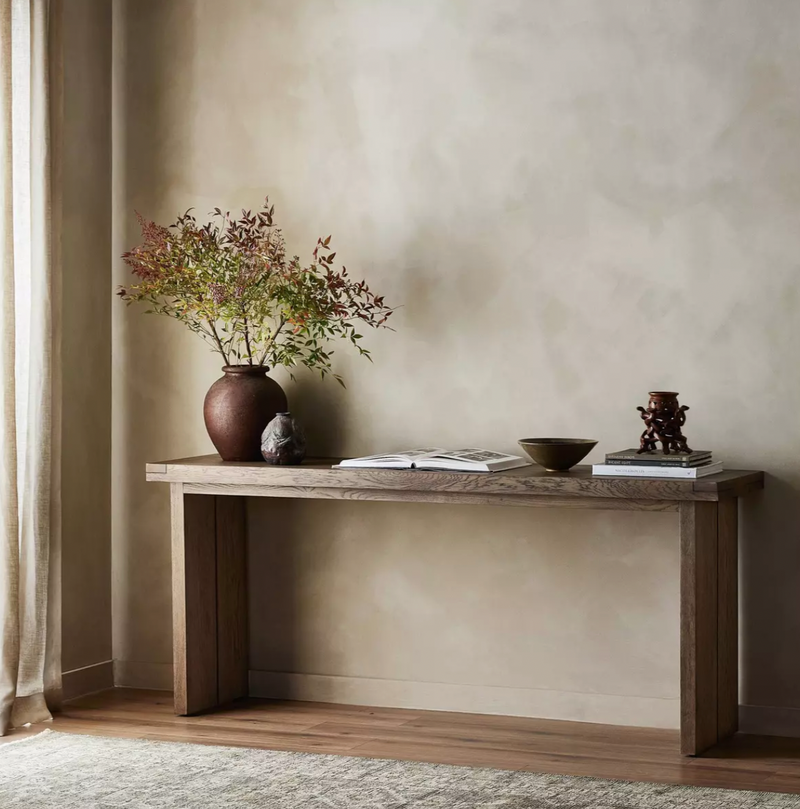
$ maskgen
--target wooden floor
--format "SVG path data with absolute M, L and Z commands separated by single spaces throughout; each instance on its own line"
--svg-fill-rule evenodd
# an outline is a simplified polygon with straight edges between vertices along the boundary
M 677 731 L 467 714 L 247 699 L 216 713 L 194 717 L 175 717 L 170 693 L 129 689 L 114 689 L 68 702 L 51 727 L 58 731 L 107 736 L 388 758 L 610 778 L 795 793 L 800 794 L 800 740 L 740 735 L 699 758 L 689 759 L 679 756 Z M 12 741 L 51 725 L 43 725 L 12 733 L 1 741 Z

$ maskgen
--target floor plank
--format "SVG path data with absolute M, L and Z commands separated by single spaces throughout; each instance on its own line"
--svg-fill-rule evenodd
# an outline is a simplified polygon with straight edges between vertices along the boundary
M 59 731 L 95 735 L 410 760 L 438 763 L 715 787 L 800 793 L 800 739 L 738 735 L 695 759 L 680 756 L 678 731 L 510 717 L 300 702 L 243 699 L 219 711 L 188 717 L 174 716 L 171 693 L 130 689 L 113 689 L 67 702 L 53 722 L 12 732 L 0 742 L 13 741 L 49 727 Z

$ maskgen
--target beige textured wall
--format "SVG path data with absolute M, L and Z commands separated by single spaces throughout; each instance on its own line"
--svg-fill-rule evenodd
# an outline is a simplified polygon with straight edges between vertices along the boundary
M 111 660 L 111 547 L 110 543 L 111 375 L 111 285 L 108 272 L 111 261 L 111 152 L 110 131 L 111 109 L 111 7 L 105 0 L 68 0 L 63 15 L 63 138 L 62 153 L 63 393 L 62 524 L 63 669 L 67 671 Z
M 676 388 L 690 407 L 688 436 L 729 463 L 768 469 L 769 490 L 742 511 L 743 703 L 800 707 L 798 490 L 800 426 L 791 405 L 800 397 L 798 299 L 800 180 L 800 55 L 795 42 L 800 6 L 788 0 L 644 4 L 611 0 L 298 2 L 120 1 L 116 7 L 116 253 L 135 240 L 133 210 L 167 221 L 184 208 L 253 206 L 269 191 L 292 247 L 306 256 L 317 234 L 333 233 L 339 256 L 401 308 L 392 332 L 370 336 L 374 367 L 341 352 L 347 392 L 305 376 L 285 386 L 292 406 L 308 427 L 311 451 L 350 454 L 433 442 L 513 449 L 518 437 L 535 434 L 593 436 L 602 442 L 594 456 L 633 443 L 640 429 L 635 408 L 652 388 Z M 418 506 L 258 502 L 251 508 L 252 664 L 257 688 L 299 694 L 670 725 L 677 724 L 677 550 L 672 516 Z M 167 490 L 143 481 L 144 461 L 209 451 L 200 404 L 221 363 L 179 326 L 119 307 L 114 310 L 114 630 L 121 682 L 169 682 L 170 643 Z

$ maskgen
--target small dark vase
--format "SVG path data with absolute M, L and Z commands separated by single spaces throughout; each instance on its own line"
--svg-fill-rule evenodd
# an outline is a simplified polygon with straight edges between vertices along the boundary
M 206 395 L 204 405 L 204 418 L 207 430 L 216 449 L 224 461 L 262 461 L 260 446 L 262 431 L 278 412 L 287 411 L 287 399 L 279 384 L 266 375 L 269 369 L 265 366 L 235 365 L 222 367 L 224 375 L 213 384 Z
M 261 454 L 266 462 L 276 465 L 299 465 L 305 457 L 306 451 L 306 445 L 305 436 L 302 428 L 289 412 L 276 413 L 275 418 L 270 421 L 263 433 L 261 443 Z

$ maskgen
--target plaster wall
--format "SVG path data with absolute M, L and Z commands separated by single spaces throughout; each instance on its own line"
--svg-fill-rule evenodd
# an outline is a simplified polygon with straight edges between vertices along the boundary
M 254 207 L 269 193 L 292 251 L 308 257 L 317 236 L 331 233 L 340 259 L 400 308 L 391 331 L 367 336 L 376 364 L 336 351 L 347 391 L 302 374 L 296 384 L 277 373 L 308 433 L 311 453 L 350 455 L 414 445 L 483 446 L 511 450 L 522 435 L 573 435 L 601 440 L 590 461 L 635 442 L 640 428 L 635 408 L 652 388 L 679 390 L 691 409 L 686 430 L 694 446 L 713 449 L 728 465 L 767 469 L 769 487 L 742 508 L 742 703 L 800 709 L 799 485 L 800 424 L 791 405 L 800 399 L 799 340 L 800 170 L 799 6 L 789 0 L 647 3 L 618 0 L 291 2 L 188 0 L 120 0 L 115 5 L 114 254 L 136 242 L 134 210 L 167 223 L 185 209 Z M 256 502 L 250 510 L 253 686 L 265 693 L 671 726 L 678 723 L 678 553 L 674 515 L 373 504 Z M 113 310 L 113 434 L 114 652 L 121 684 L 169 685 L 171 656 L 168 491 L 143 481 L 145 461 L 210 452 L 200 404 L 221 363 L 180 326 L 119 305 Z M 129 278 L 119 261 L 115 281 Z

